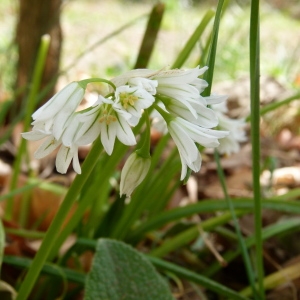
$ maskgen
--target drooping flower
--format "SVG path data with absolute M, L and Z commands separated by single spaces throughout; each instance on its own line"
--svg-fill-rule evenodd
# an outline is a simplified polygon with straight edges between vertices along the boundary
M 229 155 L 233 153 L 237 153 L 240 149 L 240 143 L 247 140 L 245 129 L 246 123 L 244 119 L 233 119 L 229 118 L 226 114 L 228 110 L 226 105 L 226 101 L 221 103 L 212 105 L 212 109 L 214 109 L 219 119 L 219 123 L 218 128 L 222 130 L 227 130 L 230 134 L 220 141 L 220 144 L 217 149 L 221 154 L 225 154 Z
M 121 197 L 124 193 L 127 197 L 130 197 L 135 188 L 144 180 L 149 170 L 151 163 L 151 158 L 150 156 L 145 158 L 145 157 L 140 156 L 137 151 L 133 153 L 132 153 L 127 160 L 123 168 L 121 174 L 120 191 L 120 195 Z
M 158 72 L 150 77 L 152 79 L 157 80 L 158 83 L 157 92 L 175 99 L 179 100 L 183 97 L 191 99 L 198 99 L 199 95 L 208 85 L 206 81 L 197 77 L 201 75 L 209 68 L 207 67 L 200 68 L 198 67 L 195 68 L 186 70 L 182 69 L 163 70 Z
M 36 123 L 33 127 L 32 131 L 28 132 L 22 133 L 23 138 L 34 141 L 45 139 L 43 143 L 39 147 L 34 154 L 35 159 L 40 159 L 48 155 L 52 152 L 57 148 L 60 147 L 56 157 L 56 168 L 58 172 L 63 174 L 66 173 L 72 159 L 73 159 L 73 168 L 79 175 L 81 172 L 78 156 L 78 146 L 74 140 L 75 136 L 72 132 L 76 132 L 80 125 L 76 118 L 75 113 L 69 117 L 68 121 L 68 125 L 65 131 L 60 139 L 56 139 L 52 133 L 51 130 L 47 131 L 44 130 L 43 122 Z
M 199 172 L 201 165 L 201 157 L 198 149 L 195 143 L 197 143 L 205 147 L 217 147 L 219 144 L 218 138 L 219 139 L 223 138 L 228 135 L 228 132 L 203 128 L 197 125 L 191 123 L 179 117 L 174 118 L 174 119 L 167 123 L 168 129 L 179 151 L 182 164 L 181 180 L 185 178 L 187 169 L 187 166 L 195 172 Z
M 77 134 L 79 137 L 76 141 L 78 145 L 84 145 L 92 142 L 99 136 L 106 152 L 111 156 L 116 138 L 118 138 L 123 144 L 131 146 L 136 144 L 136 140 L 128 121 L 132 115 L 125 111 L 114 107 L 114 102 L 110 99 L 105 98 L 100 95 L 95 105 L 89 110 L 77 115 L 82 125 Z
M 33 120 L 32 125 L 39 124 L 40 129 L 42 123 L 44 127 L 44 131 L 48 132 L 51 131 L 56 140 L 59 140 L 64 130 L 68 125 L 68 123 L 72 115 L 76 110 L 78 106 L 82 100 L 85 90 L 78 82 L 72 82 L 66 86 L 66 87 L 56 94 L 47 102 L 36 111 L 32 116 Z
M 190 102 L 186 105 L 182 102 L 174 99 L 165 97 L 166 98 L 160 98 L 163 102 L 168 112 L 174 115 L 182 118 L 194 124 L 207 128 L 212 128 L 218 126 L 218 120 L 217 116 L 215 112 L 200 101 L 194 101 Z
M 74 168 L 77 173 L 81 173 L 78 157 L 78 148 L 69 134 L 64 135 L 65 131 L 69 132 L 77 128 L 79 124 L 77 120 L 74 119 L 76 109 L 82 100 L 85 90 L 78 82 L 72 82 L 56 94 L 47 102 L 42 106 L 32 115 L 33 121 L 32 123 L 33 127 L 31 132 L 22 133 L 23 138 L 35 141 L 45 139 L 34 154 L 35 158 L 40 159 L 46 156 L 60 146 L 56 160 L 56 165 L 58 172 L 65 174 L 72 158 Z M 70 141 L 66 144 L 63 144 L 66 137 Z

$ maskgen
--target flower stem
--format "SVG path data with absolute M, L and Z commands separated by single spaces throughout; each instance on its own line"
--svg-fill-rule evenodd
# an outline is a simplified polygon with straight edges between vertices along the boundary
M 91 79 L 87 79 L 79 81 L 78 80 L 78 84 L 83 88 L 86 89 L 87 84 L 95 82 L 101 82 L 109 84 L 114 90 L 116 90 L 116 86 L 110 81 L 105 79 L 99 78 L 89 78 Z
M 260 184 L 260 90 L 259 79 L 260 73 L 259 44 L 259 0 L 253 0 L 251 3 L 250 28 L 250 87 L 251 109 L 251 133 L 252 155 L 252 173 L 253 183 L 254 205 L 254 220 L 255 224 L 256 250 L 256 263 L 259 292 L 260 299 L 265 299 L 265 296 L 263 282 L 264 277 L 263 256 L 262 224 L 262 210 Z
M 145 129 L 144 139 L 142 145 L 136 152 L 138 155 L 144 158 L 149 158 L 150 156 L 150 143 L 151 145 L 150 132 L 151 127 L 150 124 L 149 115 L 147 110 L 144 111 L 144 115 L 146 126 L 146 131 Z
M 239 244 L 244 262 L 248 278 L 249 281 L 254 295 L 257 295 L 257 290 L 255 286 L 255 281 L 253 269 L 251 263 L 246 244 L 241 232 L 236 214 L 235 212 L 233 203 L 231 198 L 228 193 L 226 184 L 225 177 L 223 170 L 221 166 L 219 154 L 218 153 L 216 149 L 214 152 L 214 157 L 217 164 L 217 168 L 218 174 L 223 191 L 225 199 L 228 205 L 228 207 L 232 216 L 232 218 L 236 233 L 238 238 Z
M 52 222 L 44 238 L 41 246 L 35 257 L 23 282 L 21 286 L 16 300 L 23 300 L 27 299 L 36 281 L 41 270 L 47 259 L 49 254 L 56 242 L 56 238 L 59 236 L 61 229 L 66 217 L 77 198 L 81 190 L 88 178 L 97 162 L 98 159 L 101 153 L 100 149 L 101 145 L 100 139 L 96 139 L 96 141 L 93 146 L 82 167 L 82 175 L 77 175 L 70 188 L 55 217 Z

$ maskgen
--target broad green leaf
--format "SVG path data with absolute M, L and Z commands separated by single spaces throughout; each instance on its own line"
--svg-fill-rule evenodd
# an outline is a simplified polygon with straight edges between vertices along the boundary
M 85 292 L 85 300 L 91 300 L 95 299 L 102 300 L 117 300 L 121 299 L 132 300 L 161 300 L 173 299 L 166 282 L 160 276 L 149 261 L 140 253 L 125 243 L 113 240 L 105 239 L 99 239 L 97 243 L 96 251 L 91 271 L 87 277 Z

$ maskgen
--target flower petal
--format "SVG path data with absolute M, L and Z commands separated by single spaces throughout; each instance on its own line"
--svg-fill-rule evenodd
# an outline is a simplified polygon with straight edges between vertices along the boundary
M 198 150 L 193 141 L 187 134 L 179 125 L 176 121 L 171 121 L 168 125 L 168 129 L 179 151 L 184 158 L 188 163 L 191 163 L 197 159 L 198 151 Z
M 101 135 L 100 135 L 103 146 L 108 155 L 111 155 L 113 150 L 114 145 L 117 132 L 117 122 L 112 122 L 112 123 L 108 125 L 104 122 L 100 124 L 101 131 Z
M 44 131 L 38 130 L 33 130 L 35 131 L 21 133 L 22 137 L 28 140 L 35 141 L 42 139 L 49 135 L 50 134 L 46 134 Z
M 123 144 L 131 146 L 136 144 L 136 140 L 131 128 L 124 118 L 122 118 L 119 114 L 118 118 L 119 126 L 117 127 L 117 131 L 116 133 L 118 138 Z
M 76 147 L 74 146 L 73 162 L 73 167 L 74 171 L 78 174 L 81 174 L 81 169 L 78 156 L 78 148 L 74 148 Z
M 56 168 L 59 173 L 64 174 L 66 173 L 74 154 L 74 150 L 73 149 L 69 147 L 65 147 L 63 144 L 60 148 L 56 157 Z
M 56 140 L 52 135 L 49 138 L 42 143 L 34 154 L 34 156 L 36 159 L 40 159 L 46 156 L 52 152 L 54 150 L 61 144 L 61 141 Z
M 45 120 L 54 116 L 63 108 L 65 104 L 68 99 L 78 87 L 79 86 L 77 82 L 72 82 L 65 87 L 59 92 L 56 94 L 41 107 L 32 115 L 32 117 L 35 121 L 37 119 L 41 120 Z

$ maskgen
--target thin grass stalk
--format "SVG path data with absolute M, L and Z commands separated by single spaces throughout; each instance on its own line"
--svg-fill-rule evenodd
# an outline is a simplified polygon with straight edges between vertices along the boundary
M 149 212 L 149 216 L 153 216 L 165 209 L 166 205 L 167 205 L 171 198 L 172 194 L 170 194 L 170 187 L 173 181 L 177 187 L 183 184 L 178 180 L 174 179 L 175 176 L 179 174 L 181 165 L 177 160 L 171 164 L 164 173 L 160 173 L 162 178 L 163 177 L 165 181 L 159 181 L 159 179 L 156 180 L 153 189 L 149 191 L 148 198 L 152 198 L 152 202 L 148 201 L 150 206 L 146 208 Z
M 254 294 L 256 294 L 255 285 L 255 281 L 253 271 L 247 249 L 246 249 L 244 241 L 240 231 L 235 212 L 232 202 L 228 194 L 225 180 L 223 171 L 220 164 L 220 159 L 218 154 L 215 149 L 215 159 L 217 163 L 218 169 L 218 173 L 226 201 L 227 201 L 234 223 L 240 246 L 242 250 L 242 254 L 244 261 L 248 278 Z M 219 1 L 217 9 L 216 14 L 212 36 L 212 41 L 211 46 L 208 57 L 208 63 L 209 69 L 205 75 L 205 79 L 210 84 L 204 92 L 206 96 L 210 95 L 213 79 L 215 62 L 217 47 L 218 39 L 218 35 L 220 24 L 221 17 L 224 12 L 225 8 L 223 9 L 224 1 Z M 227 1 L 225 7 L 229 4 Z
M 138 57 L 134 67 L 134 69 L 142 68 L 146 68 L 148 64 L 152 54 L 154 48 L 158 33 L 159 32 L 165 9 L 165 4 L 159 2 L 155 5 L 154 5 L 149 17 L 146 30 L 141 44 Z
M 208 278 L 191 271 L 187 269 L 165 261 L 155 257 L 147 256 L 150 262 L 156 267 L 162 270 L 170 272 L 180 277 L 196 283 L 223 296 L 227 297 L 227 299 L 244 300 L 249 299 L 241 295 L 225 286 L 218 283 Z
M 178 249 L 183 246 L 186 245 L 199 236 L 199 226 L 198 224 L 180 233 L 176 236 L 166 241 L 160 246 L 150 252 L 150 255 L 158 257 L 162 257 L 167 254 Z M 212 230 L 214 228 L 220 225 L 227 223 L 232 218 L 231 213 L 225 211 L 222 215 L 215 217 L 209 219 L 201 223 L 201 226 L 204 231 Z M 239 217 L 248 213 L 248 211 L 238 211 L 236 213 Z
M 213 27 L 211 45 L 209 51 L 207 62 L 207 64 L 206 64 L 209 68 L 205 73 L 204 78 L 208 83 L 209 84 L 207 88 L 203 91 L 202 95 L 205 96 L 209 96 L 211 92 L 211 89 L 213 80 L 215 61 L 217 48 L 218 38 L 219 29 L 221 17 L 224 1 L 225 0 L 219 0 L 217 8 Z
M 177 58 L 173 64 L 171 68 L 172 69 L 178 68 L 182 67 L 184 63 L 187 59 L 202 35 L 207 26 L 214 15 L 215 14 L 213 10 L 208 10 L 202 19 L 200 23 L 179 54 Z
M 259 28 L 259 0 L 251 0 L 250 25 L 250 41 L 249 45 L 250 49 L 250 87 L 251 109 L 251 133 L 252 155 L 252 175 L 253 181 L 254 207 L 254 213 L 255 231 L 256 241 L 255 245 L 256 253 L 255 257 L 256 259 L 256 263 L 258 287 L 260 299 L 265 299 L 265 296 L 263 282 L 264 277 L 263 254 L 262 225 L 262 209 L 261 200 L 260 177 L 260 83 L 259 79 L 260 75 L 260 51 Z
M 260 114 L 261 116 L 282 106 L 284 106 L 288 104 L 293 101 L 298 100 L 300 99 L 300 94 L 299 92 L 283 100 L 277 102 L 277 101 L 264 106 L 264 107 L 260 109 Z M 250 120 L 250 117 L 249 118 Z
M 73 182 L 66 196 L 52 222 L 34 259 L 33 260 L 28 272 L 22 283 L 19 291 L 16 300 L 23 300 L 28 299 L 30 293 L 39 275 L 41 270 L 47 259 L 51 250 L 56 243 L 57 237 L 58 237 L 66 217 L 77 198 L 82 188 L 89 177 L 101 153 L 99 149 L 101 145 L 100 139 L 96 139 L 96 140 L 82 167 L 82 174 L 77 176 Z
M 41 270 L 42 273 L 61 278 L 61 277 L 65 276 L 65 278 L 73 282 L 80 283 L 78 284 L 84 285 L 85 281 L 85 274 L 79 272 L 74 270 L 58 266 L 55 264 L 50 263 L 46 263 Z M 30 267 L 33 261 L 34 260 L 27 258 L 23 257 L 11 256 L 7 255 L 5 256 L 4 257 L 3 262 L 9 265 L 16 266 L 14 267 L 25 269 Z
M 40 85 L 46 59 L 50 43 L 50 35 L 44 35 L 41 39 L 41 43 L 38 52 L 37 58 L 35 64 L 30 91 L 27 101 L 26 108 L 26 112 L 24 122 L 24 131 L 28 131 L 31 121 L 31 116 L 35 108 L 36 104 L 36 98 Z M 13 169 L 13 173 L 10 185 L 10 192 L 16 188 L 21 168 L 22 157 L 26 151 L 27 140 L 21 139 L 20 145 L 14 162 Z M 7 201 L 4 218 L 11 221 L 13 210 L 14 198 L 9 198 Z M 21 213 L 22 215 L 22 208 Z
M 296 218 L 293 218 L 276 223 L 264 228 L 262 234 L 263 240 L 266 240 L 274 236 L 279 235 L 287 234 L 292 232 L 293 231 L 297 231 L 300 225 L 300 220 Z M 214 276 L 221 268 L 220 264 L 218 263 L 213 263 L 210 267 L 205 270 L 204 269 L 203 275 L 210 277 Z M 228 262 L 230 262 L 240 255 L 241 251 L 241 249 L 237 249 L 234 251 L 230 250 L 223 254 L 223 258 Z M 255 243 L 255 236 L 253 235 L 244 240 L 247 248 L 251 247 L 256 244 Z
M 282 268 L 281 268 L 277 271 L 269 275 L 264 278 L 264 288 L 267 290 L 279 288 L 280 286 L 287 285 L 287 284 L 294 285 L 292 282 L 300 277 L 300 264 L 299 262 L 295 262 L 295 263 L 289 266 Z M 241 291 L 240 294 L 241 295 L 249 297 L 252 296 L 252 292 L 250 288 L 248 286 L 247 288 Z M 288 298 L 293 299 L 297 299 L 298 292 L 294 286 L 293 293 L 294 291 L 292 298 L 291 296 Z
M 232 216 L 232 218 L 237 236 L 242 255 L 246 270 L 247 276 L 251 286 L 253 294 L 257 296 L 257 292 L 255 284 L 255 279 L 253 270 L 250 259 L 245 242 L 245 241 L 242 235 L 237 218 L 232 200 L 228 193 L 226 183 L 225 176 L 223 170 L 221 166 L 219 154 L 218 153 L 216 149 L 214 152 L 214 157 L 217 164 L 217 169 L 219 178 L 228 207 Z
M 175 208 L 168 211 L 165 211 L 153 217 L 147 221 L 143 223 L 132 232 L 131 237 L 136 239 L 140 239 L 146 233 L 164 226 L 169 223 L 174 222 L 182 218 L 186 218 L 198 213 L 212 213 L 218 211 L 226 210 L 228 208 L 228 204 L 226 202 L 219 199 L 211 199 L 207 200 L 202 200 L 201 202 L 183 207 Z M 278 198 L 272 198 L 274 199 L 264 200 L 262 203 L 263 208 L 287 213 L 298 214 L 300 213 L 300 203 L 297 201 L 292 201 L 282 200 Z M 239 198 L 239 199 L 232 200 L 234 208 L 241 210 L 249 210 L 253 211 L 254 204 L 252 198 Z

